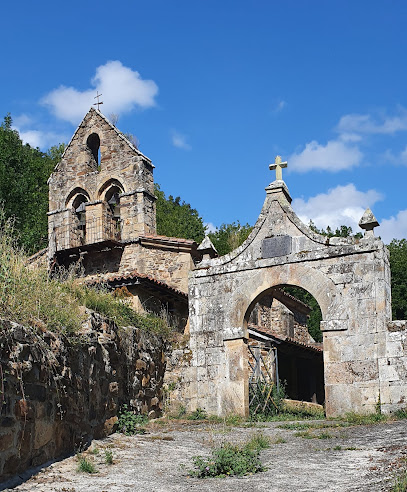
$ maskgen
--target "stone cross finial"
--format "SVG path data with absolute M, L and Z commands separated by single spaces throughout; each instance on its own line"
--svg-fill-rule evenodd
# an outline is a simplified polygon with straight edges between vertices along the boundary
M 99 107 L 99 106 L 104 103 L 99 101 L 99 97 L 103 96 L 101 95 L 103 94 L 99 94 L 97 90 L 97 95 L 93 98 L 96 99 L 97 99 L 97 103 L 92 104 L 96 106 L 97 106 L 98 112 L 100 108 Z
M 282 168 L 286 168 L 288 164 L 287 162 L 282 162 L 281 160 L 281 156 L 276 156 L 274 164 L 270 164 L 269 167 L 270 170 L 276 170 L 276 180 L 282 180 Z

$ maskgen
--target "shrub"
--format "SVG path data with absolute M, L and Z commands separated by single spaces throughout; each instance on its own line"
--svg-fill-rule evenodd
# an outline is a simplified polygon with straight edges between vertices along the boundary
M 121 409 L 118 416 L 118 431 L 126 435 L 145 434 L 147 430 L 142 426 L 148 422 L 148 417 L 144 415 L 137 414 L 132 410 L 129 409 L 127 404 L 124 404 Z
M 199 478 L 216 477 L 223 477 L 235 475 L 240 476 L 260 472 L 265 470 L 259 459 L 260 450 L 270 445 L 268 439 L 261 435 L 257 435 L 244 445 L 240 446 L 229 443 L 225 443 L 221 447 L 213 449 L 210 458 L 199 456 L 194 457 L 193 460 L 195 469 L 191 471 L 191 475 Z

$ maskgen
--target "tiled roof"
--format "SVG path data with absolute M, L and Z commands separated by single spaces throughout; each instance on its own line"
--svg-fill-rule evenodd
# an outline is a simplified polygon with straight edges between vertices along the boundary
M 144 234 L 139 236 L 140 240 L 144 239 L 161 241 L 175 243 L 179 243 L 192 246 L 196 244 L 197 244 L 194 240 L 184 239 L 183 238 L 169 237 L 161 235 L 153 234 Z
M 310 306 L 297 298 L 294 296 L 288 293 L 282 289 L 280 288 L 275 288 L 274 291 L 275 292 L 277 291 L 281 296 L 290 299 L 296 303 L 303 306 L 304 307 L 309 310 L 311 310 Z
M 283 337 L 264 331 L 258 326 L 250 323 L 248 328 L 264 336 L 268 336 L 272 339 L 276 339 L 280 341 L 285 342 L 291 345 L 321 353 L 323 352 L 323 348 L 312 344 L 308 344 L 301 342 L 297 341 L 290 337 Z
M 86 283 L 91 285 L 96 284 L 104 284 L 102 283 L 112 284 L 117 283 L 128 280 L 129 281 L 140 279 L 146 280 L 170 292 L 183 297 L 187 300 L 187 294 L 175 288 L 170 286 L 166 283 L 151 276 L 146 274 L 140 273 L 135 270 L 126 274 L 114 274 L 103 277 L 94 278 L 90 279 Z

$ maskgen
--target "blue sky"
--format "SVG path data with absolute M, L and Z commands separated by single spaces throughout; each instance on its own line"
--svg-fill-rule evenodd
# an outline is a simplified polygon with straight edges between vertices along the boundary
M 167 194 L 179 195 L 199 211 L 207 223 L 217 226 L 237 220 L 254 225 L 265 197 L 264 189 L 275 177 L 268 167 L 278 153 L 289 164 L 282 174 L 293 199 L 293 208 L 307 222 L 311 218 L 319 227 L 349 225 L 354 229 L 365 208 L 370 206 L 382 226 L 375 231 L 386 241 L 407 237 L 407 202 L 406 198 L 407 152 L 407 2 L 401 1 L 312 1 L 168 0 L 92 2 L 72 0 L 68 3 L 25 1 L 4 4 L 2 8 L 2 89 L 0 96 L 1 116 L 10 112 L 23 139 L 43 150 L 62 141 L 68 142 L 76 127 L 93 102 L 97 90 L 103 94 L 101 110 L 108 118 L 111 113 L 119 114 L 118 129 L 137 135 L 141 151 L 155 163 L 155 179 Z

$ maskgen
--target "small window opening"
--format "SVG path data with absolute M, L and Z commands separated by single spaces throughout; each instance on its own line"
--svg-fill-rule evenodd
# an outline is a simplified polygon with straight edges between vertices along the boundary
M 87 145 L 91 152 L 98 168 L 99 171 L 100 169 L 100 157 L 101 159 L 100 150 L 100 139 L 98 135 L 99 134 L 93 133 L 88 137 L 87 141 Z

